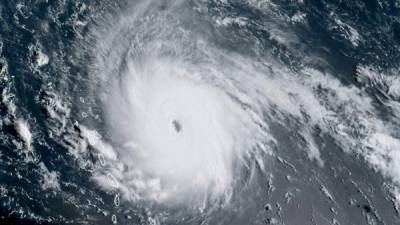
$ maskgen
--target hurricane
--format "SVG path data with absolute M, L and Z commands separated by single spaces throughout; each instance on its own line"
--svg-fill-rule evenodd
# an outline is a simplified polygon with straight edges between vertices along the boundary
M 35 7 L 23 2 L 15 6 L 14 19 L 21 35 L 34 38 L 25 49 L 28 68 L 18 69 L 22 64 L 14 61 L 10 45 L 12 37 L 6 38 L 0 52 L 1 104 L 1 145 L 0 161 L 5 172 L 0 175 L 0 204 L 4 221 L 22 225 L 24 221 L 40 224 L 322 224 L 398 224 L 400 205 L 400 179 L 399 92 L 397 30 L 393 19 L 399 11 L 398 3 L 334 3 L 322 1 L 132 0 L 65 3 L 42 3 Z M 29 18 L 41 20 L 30 27 Z M 386 36 L 381 30 L 391 30 L 391 36 Z
M 112 24 L 109 29 L 119 29 L 115 34 L 100 40 L 100 47 L 94 48 L 99 56 L 93 67 L 95 79 L 99 79 L 100 91 L 94 89 L 94 95 L 100 98 L 100 103 L 104 109 L 105 124 L 115 145 L 114 154 L 107 158 L 107 169 L 99 171 L 93 178 L 106 188 L 118 188 L 126 199 L 171 206 L 182 205 L 202 211 L 211 204 L 229 202 L 235 186 L 241 184 L 235 179 L 254 158 L 267 154 L 273 139 L 268 133 L 268 126 L 263 120 L 261 105 L 254 102 L 241 84 L 253 75 L 262 76 L 255 69 L 237 60 L 240 56 L 212 47 L 207 38 L 196 31 L 185 30 L 184 19 L 171 16 L 183 8 L 180 2 L 168 3 L 146 2 L 141 4 L 127 16 L 117 19 L 117 28 Z M 117 181 L 111 184 L 106 178 L 111 175 Z M 161 12 L 153 12 L 154 8 L 163 7 L 167 7 Z M 116 39 L 120 44 L 115 45 Z

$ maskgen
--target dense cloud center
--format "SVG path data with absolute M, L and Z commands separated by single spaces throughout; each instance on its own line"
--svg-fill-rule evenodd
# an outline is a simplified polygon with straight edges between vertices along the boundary
M 120 157 L 127 169 L 120 174 L 123 178 L 122 184 L 140 197 L 150 198 L 160 201 L 173 197 L 189 195 L 203 196 L 208 192 L 216 196 L 225 193 L 232 183 L 233 161 L 245 149 L 242 145 L 249 129 L 249 125 L 244 123 L 247 119 L 246 113 L 223 92 L 201 81 L 192 79 L 187 65 L 183 63 L 174 65 L 171 61 L 159 59 L 139 64 L 134 62 L 129 65 L 120 83 L 115 83 L 112 96 L 106 101 L 105 105 L 108 109 L 108 119 L 112 124 L 113 135 L 122 142 L 123 148 L 119 151 Z

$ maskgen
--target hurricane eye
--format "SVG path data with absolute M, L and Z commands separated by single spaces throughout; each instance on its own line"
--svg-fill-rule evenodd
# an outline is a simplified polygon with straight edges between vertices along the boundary
M 180 122 L 176 120 L 174 120 L 173 119 L 172 124 L 176 132 L 178 133 L 182 130 L 182 126 Z

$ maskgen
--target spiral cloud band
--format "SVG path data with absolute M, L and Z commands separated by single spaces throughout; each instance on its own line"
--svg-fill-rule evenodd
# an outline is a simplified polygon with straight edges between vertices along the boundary
M 194 190 L 199 194 L 203 194 L 207 191 L 217 194 L 224 193 L 229 187 L 232 182 L 232 159 L 237 157 L 242 146 L 241 139 L 249 134 L 249 129 L 246 125 L 246 112 L 236 104 L 224 93 L 199 81 L 192 80 L 189 73 L 194 72 L 187 69 L 185 64 L 176 65 L 172 62 L 154 58 L 143 63 L 130 63 L 121 83 L 115 84 L 121 86 L 115 87 L 116 92 L 108 99 L 109 118 L 113 123 L 116 135 L 124 139 L 124 149 L 120 152 L 123 163 L 128 166 L 126 176 L 135 193 L 158 201 L 191 195 Z
M 264 37 L 259 39 L 250 32 L 269 33 L 273 44 L 286 47 L 302 46 L 295 34 L 285 28 L 284 24 L 266 9 L 273 22 L 246 23 L 246 18 L 222 19 L 218 17 L 225 3 L 220 1 L 218 7 L 195 1 L 142 1 L 117 18 L 111 18 L 92 31 L 95 44 L 89 43 L 95 59 L 91 72 L 95 84 L 90 84 L 102 108 L 108 146 L 100 148 L 104 158 L 104 167 L 95 171 L 93 177 L 104 189 L 120 191 L 123 200 L 169 206 L 188 205 L 200 210 L 216 202 L 225 203 L 234 198 L 237 190 L 256 180 L 266 182 L 270 156 L 279 156 L 280 145 L 293 151 L 300 149 L 319 167 L 324 167 L 327 160 L 322 153 L 324 137 L 329 137 L 343 152 L 359 154 L 372 166 L 400 185 L 398 170 L 397 155 L 391 153 L 392 147 L 400 144 L 393 136 L 394 130 L 385 124 L 378 115 L 372 99 L 360 87 L 344 85 L 328 71 L 321 72 L 309 62 L 326 63 L 305 52 L 299 52 L 298 65 L 288 65 L 272 56 L 281 50 L 274 48 L 273 52 L 264 52 Z M 229 29 L 230 26 L 243 26 L 238 32 Z M 284 143 L 287 139 L 286 135 L 290 136 L 290 146 Z M 359 68 L 360 74 L 372 73 Z M 213 10 L 213 18 L 209 17 L 209 10 Z M 262 175 L 252 179 L 260 170 Z M 391 145 L 384 144 L 391 139 Z
M 133 14 L 120 19 L 117 26 L 112 25 L 115 32 L 108 34 L 97 43 L 96 49 L 100 52 L 94 73 L 100 81 L 100 89 L 93 90 L 99 95 L 104 109 L 106 125 L 113 141 L 113 150 L 118 157 L 105 157 L 107 166 L 103 169 L 98 171 L 94 177 L 104 188 L 121 191 L 124 199 L 172 206 L 184 204 L 199 209 L 204 209 L 208 203 L 229 201 L 232 195 L 242 168 L 248 167 L 248 159 L 255 156 L 254 152 L 266 152 L 267 148 L 264 143 L 270 140 L 266 136 L 267 126 L 260 117 L 260 112 L 251 99 L 240 86 L 241 76 L 246 76 L 245 63 L 237 63 L 233 57 L 209 46 L 204 38 L 188 32 L 178 20 L 171 18 L 169 13 L 152 12 L 157 6 L 148 7 L 144 2 Z M 232 75 L 231 80 L 226 78 Z M 114 44 L 117 39 L 119 44 Z

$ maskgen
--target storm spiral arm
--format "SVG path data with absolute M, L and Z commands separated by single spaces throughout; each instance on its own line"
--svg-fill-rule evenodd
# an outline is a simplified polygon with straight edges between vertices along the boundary
M 235 181 L 251 152 L 267 152 L 266 142 L 273 140 L 267 135 L 268 126 L 262 120 L 259 109 L 243 88 L 246 84 L 242 83 L 247 76 L 255 76 L 242 68 L 249 66 L 240 62 L 235 56 L 214 48 L 200 35 L 185 30 L 185 25 L 175 18 L 171 18 L 171 12 L 152 12 L 153 7 L 136 9 L 133 14 L 121 19 L 117 30 L 100 46 L 105 53 L 99 57 L 95 75 L 103 79 L 99 93 L 106 117 L 106 123 L 113 139 L 118 143 L 116 149 L 119 158 L 114 161 L 109 161 L 110 167 L 95 178 L 106 187 L 118 187 L 127 199 L 163 203 L 190 204 L 199 207 L 209 201 L 229 201 Z M 112 175 L 112 182 L 104 177 Z

